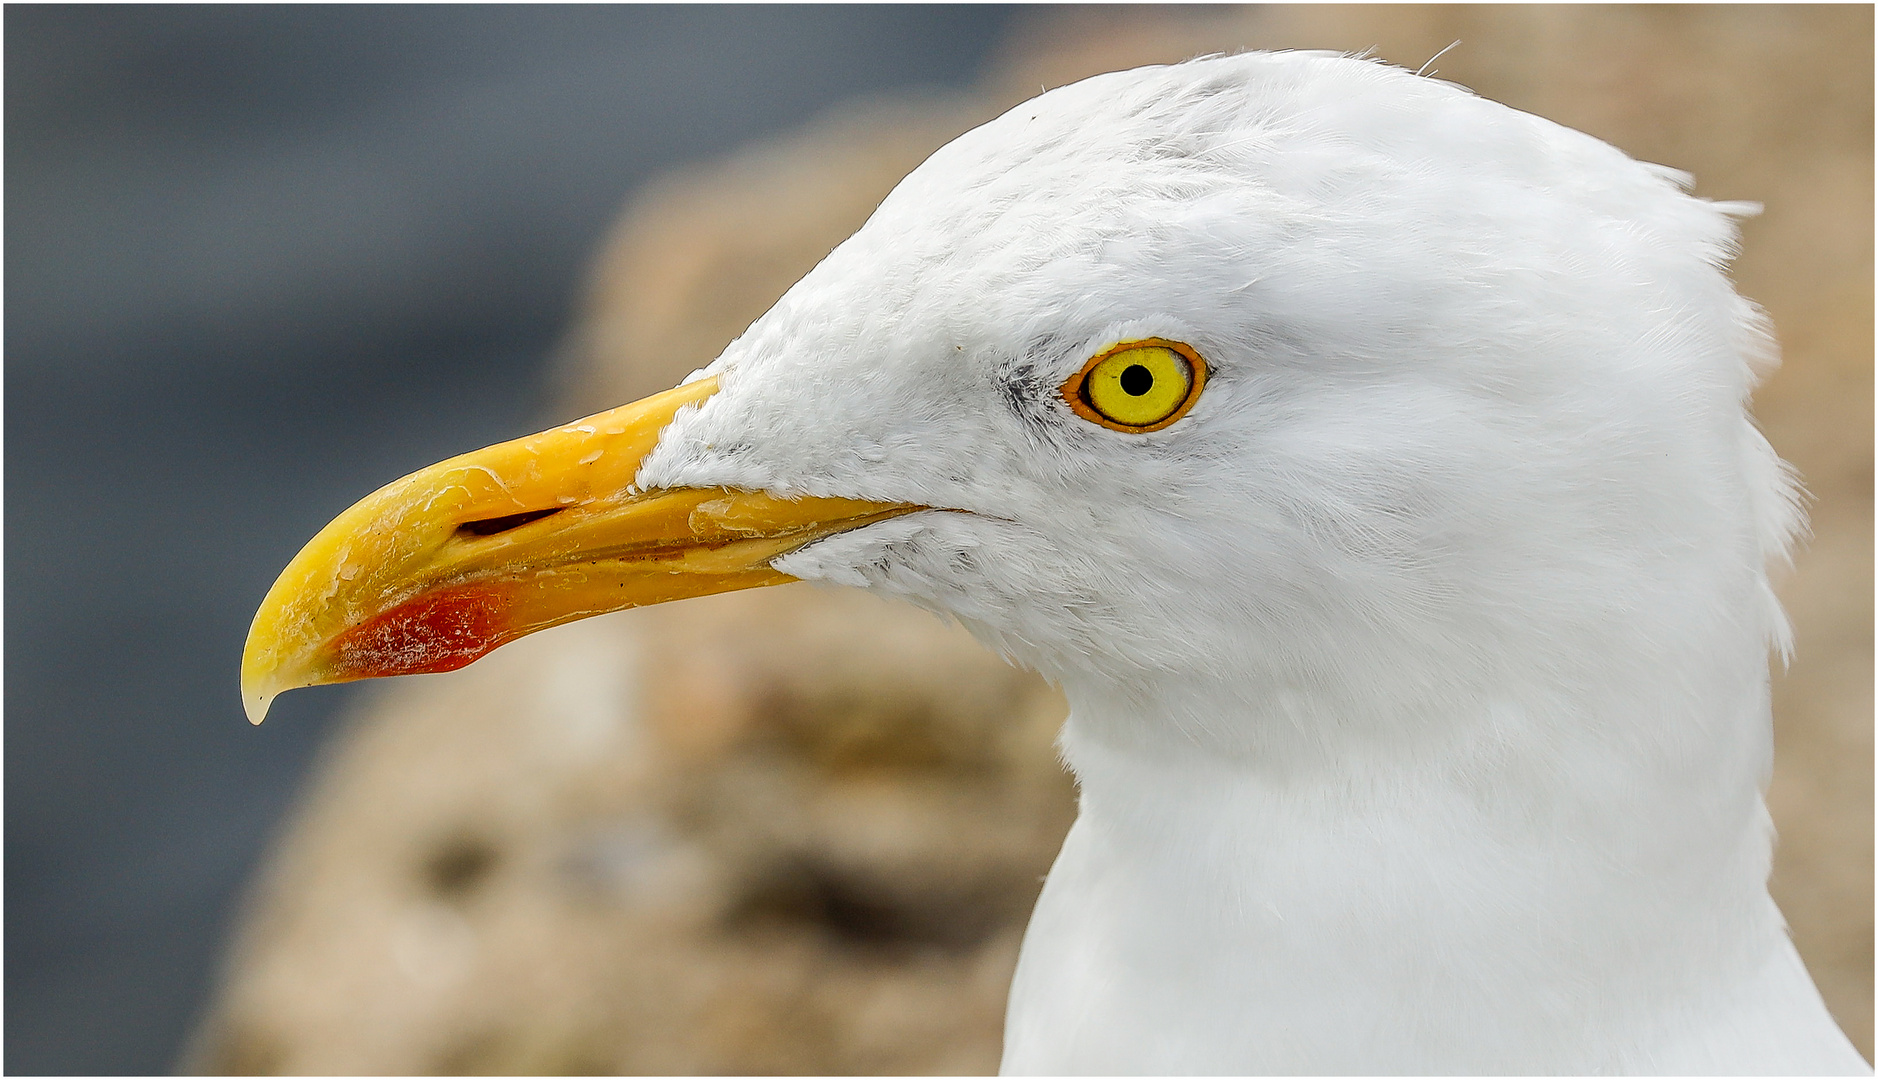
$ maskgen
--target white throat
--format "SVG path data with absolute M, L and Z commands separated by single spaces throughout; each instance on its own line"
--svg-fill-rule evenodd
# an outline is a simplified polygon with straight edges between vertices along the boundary
M 1062 745 L 1081 782 L 1081 813 L 1040 900 L 1011 997 L 1006 1072 L 1437 1072 L 1754 1070 L 1754 1062 L 1679 1061 L 1684 1043 L 1713 1047 L 1712 1026 L 1733 1014 L 1810 1008 L 1829 1027 L 1764 888 L 1771 835 L 1758 790 L 1765 694 L 1741 696 L 1732 715 L 1713 716 L 1700 754 L 1658 738 L 1610 739 L 1623 725 L 1544 715 L 1546 705 L 1506 697 L 1450 724 L 1447 745 L 1390 749 L 1376 740 L 1351 739 L 1340 758 L 1231 756 L 1187 742 L 1129 739 L 1132 726 L 1171 719 L 1118 716 L 1096 688 L 1069 686 L 1073 710 Z M 1288 722 L 1245 707 L 1226 724 Z M 1759 1065 L 1778 1070 L 1789 1052 L 1774 1048 Z M 1656 727 L 1662 716 L 1624 718 Z

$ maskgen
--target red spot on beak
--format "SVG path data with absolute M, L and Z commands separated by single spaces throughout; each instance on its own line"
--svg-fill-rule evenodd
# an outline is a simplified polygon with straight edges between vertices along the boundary
M 504 616 L 509 603 L 501 591 L 483 586 L 462 586 L 429 593 L 391 609 L 345 632 L 335 642 L 334 672 L 347 679 L 452 671 L 465 666 L 510 640 Z

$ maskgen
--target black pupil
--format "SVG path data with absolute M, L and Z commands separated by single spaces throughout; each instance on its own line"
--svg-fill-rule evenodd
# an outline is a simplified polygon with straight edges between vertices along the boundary
M 1131 396 L 1140 396 L 1148 392 L 1153 386 L 1154 378 L 1150 370 L 1141 364 L 1134 364 L 1126 368 L 1120 376 L 1119 383 L 1122 389 Z

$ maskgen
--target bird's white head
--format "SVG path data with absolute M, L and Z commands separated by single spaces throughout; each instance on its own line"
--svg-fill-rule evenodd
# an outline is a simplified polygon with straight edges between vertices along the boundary
M 1046 93 L 948 145 L 907 178 L 869 220 L 708 368 L 722 390 L 672 423 L 637 477 L 642 488 L 729 487 L 939 507 L 839 534 L 780 559 L 785 573 L 888 592 L 959 618 L 997 648 L 1065 683 L 1080 714 L 1141 713 L 1144 696 L 1200 743 L 1272 749 L 1272 739 L 1340 742 L 1318 729 L 1327 713 L 1359 732 L 1419 724 L 1513 683 L 1569 696 L 1587 683 L 1658 681 L 1723 645 L 1736 661 L 1758 658 L 1779 617 L 1765 593 L 1763 559 L 1783 546 L 1793 515 L 1777 463 L 1743 416 L 1745 395 L 1770 346 L 1755 311 L 1722 273 L 1735 234 L 1728 210 L 1685 194 L 1683 176 L 1635 161 L 1595 139 L 1384 64 L 1325 54 L 1250 54 L 1104 75 Z M 1179 344 L 1161 381 L 1185 413 L 1150 431 L 1104 422 L 1072 384 L 1106 350 L 1146 339 Z M 1174 393 L 1203 368 L 1190 401 Z
M 1345 749 L 1349 737 L 1441 731 L 1445 718 L 1512 688 L 1565 701 L 1607 689 L 1710 678 L 1690 665 L 1725 657 L 1728 687 L 1752 686 L 1778 619 L 1762 571 L 1795 519 L 1780 467 L 1742 411 L 1756 368 L 1773 355 L 1759 318 L 1722 272 L 1735 235 L 1728 208 L 1690 197 L 1679 173 L 1638 163 L 1595 139 L 1379 62 L 1315 53 L 1248 54 L 1107 74 L 1046 93 L 946 146 L 904 180 L 867 223 L 686 386 L 647 403 L 436 466 L 363 501 L 308 546 L 258 615 L 245 670 L 252 710 L 287 685 L 454 667 L 523 632 L 622 606 L 800 577 L 864 586 L 956 616 L 1005 653 L 1063 682 L 1084 721 L 1166 742 L 1137 721 L 1150 713 L 1213 750 Z M 685 543 L 719 552 L 735 537 L 764 539 L 731 561 L 671 563 Z M 657 492 L 683 505 L 646 525 Z M 674 587 L 673 569 L 711 577 L 708 586 Z

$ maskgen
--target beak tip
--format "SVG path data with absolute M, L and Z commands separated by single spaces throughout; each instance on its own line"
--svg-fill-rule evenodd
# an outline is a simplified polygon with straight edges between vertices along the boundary
M 286 687 L 280 686 L 278 677 L 258 676 L 245 665 L 239 685 L 245 714 L 251 725 L 259 726 L 267 716 L 272 702 Z
M 247 718 L 251 725 L 258 726 L 262 724 L 270 708 L 274 695 L 270 694 L 245 695 L 244 707 Z

